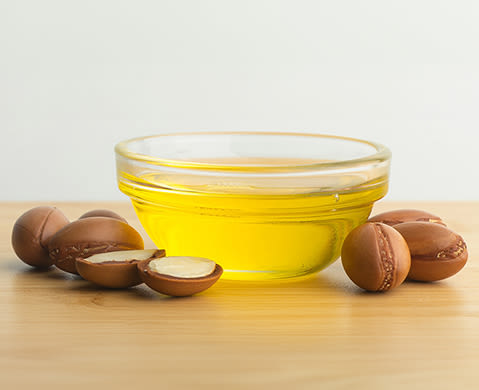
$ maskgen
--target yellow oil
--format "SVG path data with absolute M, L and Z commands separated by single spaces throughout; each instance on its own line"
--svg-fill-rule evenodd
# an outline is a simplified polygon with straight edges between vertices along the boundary
M 131 197 L 138 216 L 146 231 L 158 247 L 166 250 L 167 255 L 182 255 L 208 257 L 223 266 L 225 279 L 260 280 L 293 277 L 309 274 L 323 269 L 339 257 L 341 245 L 348 232 L 368 218 L 374 201 L 384 196 L 387 191 L 387 179 L 339 192 L 278 195 L 274 194 L 229 194 L 174 190 L 148 186 L 155 182 L 154 174 L 136 178 L 136 183 L 145 183 L 140 186 L 120 181 L 120 189 Z

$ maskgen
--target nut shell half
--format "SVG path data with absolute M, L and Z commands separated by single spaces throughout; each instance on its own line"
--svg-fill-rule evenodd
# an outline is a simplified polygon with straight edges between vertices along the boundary
M 218 264 L 216 264 L 214 271 L 210 274 L 206 276 L 197 278 L 180 278 L 158 273 L 153 271 L 149 267 L 149 263 L 154 259 L 147 259 L 149 260 L 140 261 L 137 265 L 141 279 L 151 288 L 156 291 L 166 295 L 181 297 L 184 296 L 190 296 L 205 290 L 212 286 L 221 276 L 223 272 L 223 268 Z
M 141 284 L 143 282 L 139 275 L 137 264 L 140 260 L 133 258 L 130 260 L 121 260 L 119 261 L 113 260 L 106 262 L 94 263 L 86 259 L 78 258 L 76 261 L 76 268 L 80 275 L 85 279 L 100 286 L 111 288 L 126 288 L 135 286 Z M 157 250 L 152 252 L 148 260 L 158 258 L 165 256 L 165 250 Z M 132 251 L 118 251 L 113 253 L 123 254 Z M 149 252 L 151 251 L 145 250 L 141 252 Z
M 49 245 L 49 250 L 50 256 L 57 267 L 67 272 L 78 274 L 76 267 L 76 259 L 81 258 L 86 258 L 95 254 L 109 252 L 124 250 L 144 249 L 144 244 L 143 239 L 137 231 L 128 224 L 117 219 L 106 217 L 91 217 L 77 220 L 69 224 L 56 233 L 51 239 Z

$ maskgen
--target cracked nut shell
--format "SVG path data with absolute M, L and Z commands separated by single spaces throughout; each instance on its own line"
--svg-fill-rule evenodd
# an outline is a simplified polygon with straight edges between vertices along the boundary
M 16 254 L 22 261 L 31 266 L 41 268 L 49 268 L 53 263 L 48 253 L 48 245 L 51 238 L 56 232 L 68 224 L 70 222 L 63 213 L 55 207 L 41 206 L 29 210 L 20 216 L 15 223 L 12 232 L 12 246 Z
M 447 278 L 459 272 L 466 264 L 468 257 L 467 248 L 464 239 L 459 235 L 446 227 L 434 223 L 422 222 L 407 222 L 393 226 L 405 239 L 409 247 L 411 255 L 411 266 L 408 277 L 409 279 L 419 281 L 435 281 Z
M 76 268 L 80 275 L 85 279 L 100 286 L 111 288 L 126 288 L 135 286 L 143 283 L 138 271 L 137 264 L 139 261 L 159 258 L 165 256 L 165 250 L 138 250 L 118 251 L 110 253 L 103 253 L 94 255 L 84 259 L 80 258 L 76 259 Z
M 220 277 L 222 275 L 223 271 L 222 267 L 217 263 L 212 273 L 206 276 L 194 278 L 181 278 L 155 272 L 149 267 L 149 263 L 155 259 L 148 259 L 150 260 L 140 261 L 137 265 L 140 276 L 145 283 L 151 288 L 156 291 L 166 295 L 181 297 L 184 296 L 190 296 L 205 290 L 212 286 Z
M 126 223 L 128 223 L 127 220 L 118 214 L 110 210 L 104 209 L 97 209 L 86 212 L 79 217 L 79 219 L 81 219 L 93 217 L 107 217 L 117 219 Z
M 49 250 L 50 256 L 57 267 L 67 272 L 78 274 L 75 261 L 78 258 L 86 258 L 95 254 L 109 252 L 124 250 L 144 249 L 144 245 L 143 240 L 139 233 L 132 227 L 126 223 L 119 220 L 107 217 L 90 217 L 77 220 L 67 225 L 56 233 L 51 239 L 49 245 Z
M 362 225 L 352 230 L 346 238 L 343 245 L 341 255 L 342 263 L 345 271 L 352 281 L 358 286 L 369 291 L 387 291 L 400 285 L 405 279 L 409 271 L 411 261 L 408 247 L 406 242 L 399 232 L 384 223 L 370 222 Z
M 440 224 L 445 226 L 445 224 L 440 217 L 430 213 L 422 210 L 410 209 L 399 209 L 378 214 L 368 220 L 368 222 L 380 222 L 392 226 L 396 225 L 400 223 L 416 221 L 429 222 Z

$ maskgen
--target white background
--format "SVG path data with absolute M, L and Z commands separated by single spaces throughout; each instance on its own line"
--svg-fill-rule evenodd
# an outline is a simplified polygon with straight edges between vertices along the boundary
M 306 130 L 363 138 L 386 144 L 394 152 L 389 199 L 479 200 L 479 1 L 439 1 L 404 0 L 400 1 L 265 1 L 257 0 L 219 1 L 19 0 L 0 0 L 0 87 L 1 175 L 0 200 L 94 200 L 127 199 L 116 188 L 113 145 L 122 139 L 174 130 L 239 130 L 243 129 Z

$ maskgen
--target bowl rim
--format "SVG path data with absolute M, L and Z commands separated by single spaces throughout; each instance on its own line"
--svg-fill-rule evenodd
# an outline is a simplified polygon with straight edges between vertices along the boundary
M 126 159 L 144 163 L 182 169 L 190 169 L 224 171 L 269 171 L 311 171 L 352 168 L 369 164 L 373 164 L 386 161 L 391 159 L 391 151 L 385 146 L 379 143 L 352 137 L 340 136 L 327 134 L 308 132 L 274 131 L 182 131 L 138 137 L 127 139 L 117 143 L 114 148 L 116 154 Z M 370 146 L 374 148 L 375 152 L 366 156 L 358 158 L 328 162 L 303 163 L 287 165 L 249 164 L 248 165 L 191 161 L 183 160 L 167 159 L 129 151 L 129 145 L 136 142 L 159 138 L 181 136 L 187 136 L 189 135 L 195 136 L 234 135 L 283 136 L 306 137 L 332 139 L 340 141 L 347 141 Z

